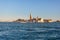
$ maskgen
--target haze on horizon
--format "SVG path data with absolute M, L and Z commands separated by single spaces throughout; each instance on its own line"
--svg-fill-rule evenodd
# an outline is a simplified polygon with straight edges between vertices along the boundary
M 9 20 L 7 21 L 11 20 L 15 20 L 19 18 L 28 19 L 31 11 L 32 16 L 35 17 L 37 16 L 41 18 L 47 19 L 60 20 L 60 0 L 0 0 L 0 21 L 5 21 Z

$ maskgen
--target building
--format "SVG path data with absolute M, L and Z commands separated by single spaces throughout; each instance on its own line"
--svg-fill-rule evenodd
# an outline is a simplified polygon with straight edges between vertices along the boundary
M 28 20 L 22 19 L 18 19 L 15 21 L 13 22 L 52 22 L 52 19 L 43 19 L 38 17 L 38 16 L 35 18 L 33 18 L 31 14 L 30 12 L 29 19 Z M 56 22 L 60 22 L 59 20 Z
M 44 22 L 52 22 L 52 19 L 43 19 Z
M 28 22 L 43 22 L 43 19 L 42 18 L 38 18 L 38 15 L 36 18 L 32 18 L 31 12 L 29 18 Z
M 38 18 L 38 22 L 43 22 L 43 19 L 42 18 Z
M 60 20 L 55 21 L 58 22 L 60 22 Z
M 22 19 L 18 19 L 14 22 L 21 22 L 22 23 L 27 21 L 23 19 Z

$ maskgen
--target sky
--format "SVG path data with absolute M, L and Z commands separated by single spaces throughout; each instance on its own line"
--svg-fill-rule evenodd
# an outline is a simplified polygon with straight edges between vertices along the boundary
M 29 19 L 29 16 L 31 12 L 32 17 L 37 17 L 37 16 L 44 19 L 51 19 L 56 20 L 60 20 L 60 0 L 0 0 L 0 21 L 8 21 L 6 20 L 10 21 L 8 20 L 13 20 L 21 18 L 25 19 Z

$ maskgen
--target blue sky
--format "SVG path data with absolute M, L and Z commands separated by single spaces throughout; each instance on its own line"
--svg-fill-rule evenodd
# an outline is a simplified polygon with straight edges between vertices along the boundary
M 60 19 L 60 0 L 0 0 L 0 20 L 11 20 L 15 19 L 22 18 L 28 19 L 29 17 L 30 11 L 32 15 L 34 17 L 36 17 L 36 16 L 46 19 L 52 18 L 50 19 L 56 20 Z

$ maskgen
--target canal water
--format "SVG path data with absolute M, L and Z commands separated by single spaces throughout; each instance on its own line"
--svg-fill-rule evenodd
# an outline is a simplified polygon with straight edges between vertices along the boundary
M 48 23 L 26 23 L 12 22 L 0 22 L 0 40 L 60 40 L 60 22 L 56 22 Z

